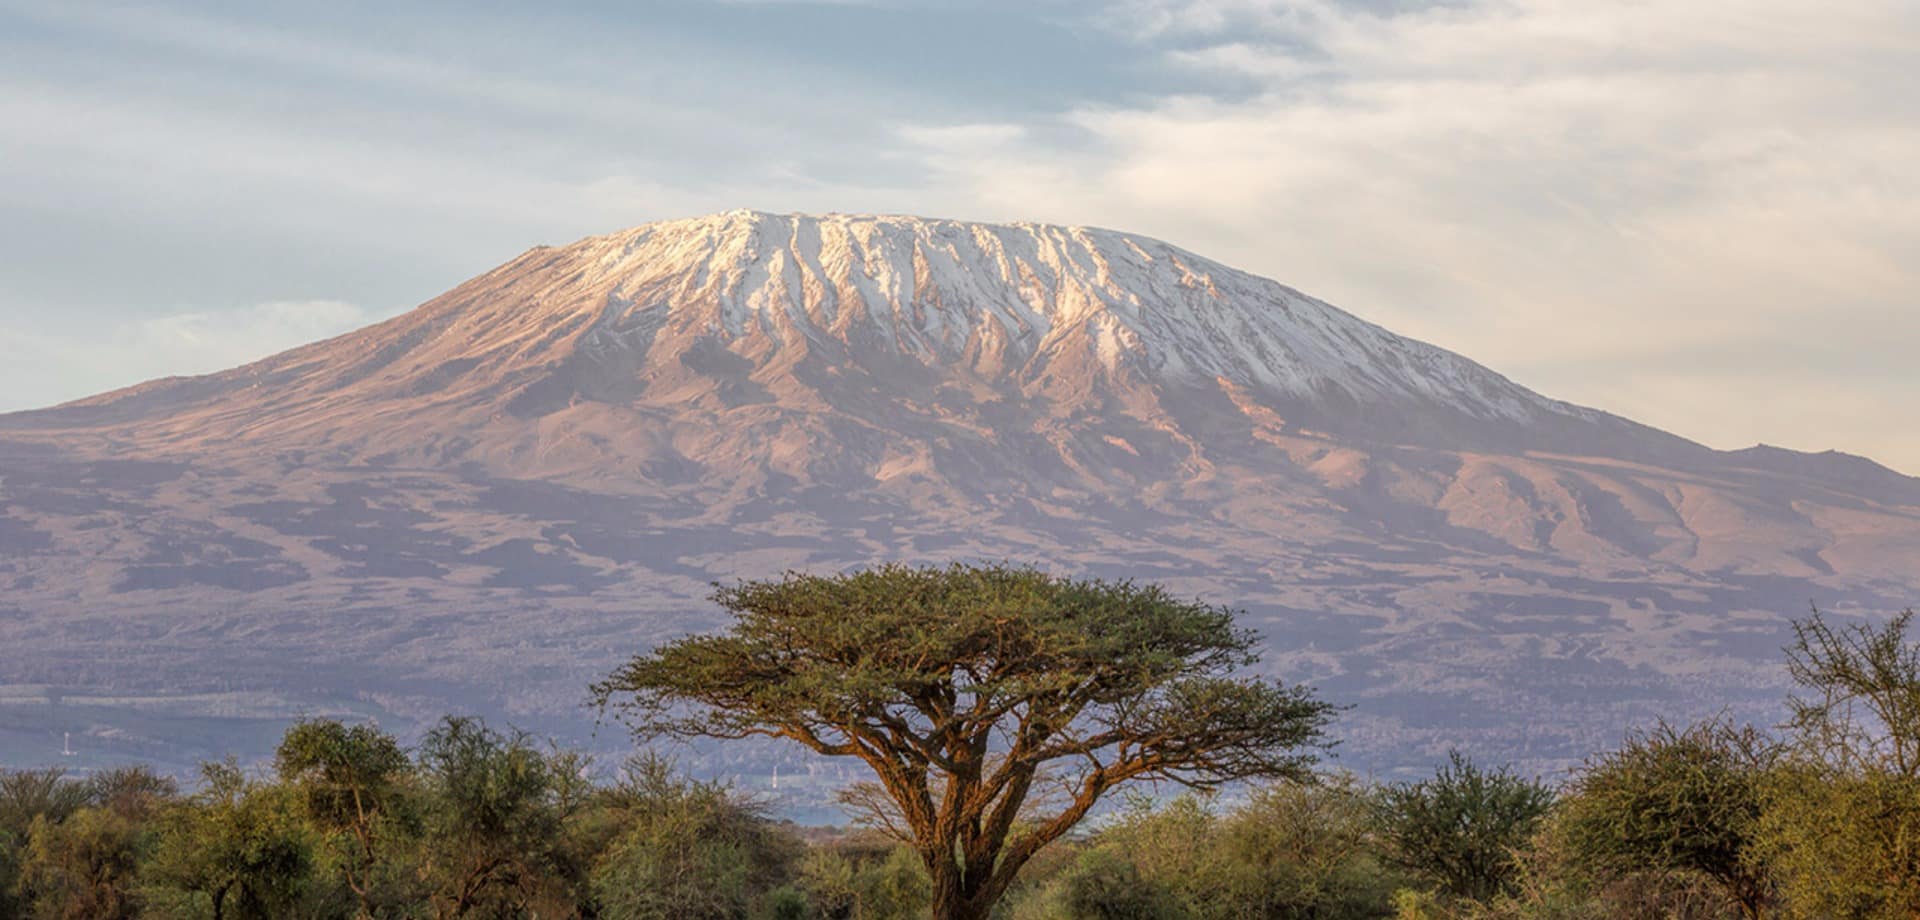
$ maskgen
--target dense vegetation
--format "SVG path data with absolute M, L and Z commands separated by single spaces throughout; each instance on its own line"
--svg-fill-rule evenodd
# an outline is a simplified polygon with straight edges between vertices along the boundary
M 1638 732 L 1553 786 L 1455 754 L 1424 781 L 1373 786 L 1344 774 L 1275 758 L 1273 776 L 1217 789 L 1201 775 L 1190 792 L 1154 799 L 1124 791 L 1116 809 L 1034 849 L 990 909 L 1005 920 L 1319 918 L 1494 920 L 1498 918 L 1909 918 L 1920 916 L 1920 649 L 1909 612 L 1877 625 L 1837 625 L 1817 614 L 1798 624 L 1787 666 L 1798 687 L 1788 724 L 1766 730 L 1717 721 Z M 448 717 L 409 750 L 375 727 L 314 719 L 289 728 L 270 767 L 211 762 L 188 788 L 135 766 L 75 777 L 53 770 L 0 771 L 0 918 L 340 918 L 360 917 L 687 918 L 924 918 L 936 912 L 939 888 L 924 839 L 886 788 L 853 787 L 846 798 L 863 828 L 828 834 L 778 822 L 753 798 L 683 775 L 661 759 L 641 754 L 601 781 L 583 757 L 474 720 Z M 1037 797 L 1012 820 L 1011 840 L 1029 839 L 1075 800 Z M 1207 610 L 1121 593 L 1159 616 L 1204 623 Z M 964 868 L 967 834 L 935 840 Z M 954 635 L 892 624 L 907 643 Z M 1268 684 L 1267 701 L 1309 701 L 1301 692 Z M 950 776 L 927 787 L 932 800 L 969 779 Z M 854 631 L 868 645 L 895 640 Z

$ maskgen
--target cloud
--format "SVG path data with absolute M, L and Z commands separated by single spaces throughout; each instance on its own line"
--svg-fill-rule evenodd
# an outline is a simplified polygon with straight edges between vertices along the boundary
M 158 353 L 170 365 L 211 371 L 228 368 L 275 352 L 354 329 L 373 320 L 366 310 L 356 305 L 334 300 L 268 302 L 230 311 L 179 313 L 138 321 L 115 332 L 111 346 L 129 355 Z
M 71 333 L 52 335 L 0 334 L 0 388 L 9 394 L 12 409 L 43 406 L 163 376 L 209 373 L 241 365 L 293 347 L 347 332 L 381 318 L 358 305 L 334 300 L 273 301 L 229 310 L 182 312 L 125 321 L 85 337 Z
M 1041 130 L 965 135 L 964 154 L 928 153 L 929 168 L 1003 207 L 1044 207 L 1049 217 L 1141 229 L 1305 288 L 1391 327 L 1460 351 L 1557 396 L 1595 404 L 1730 446 L 1753 440 L 1817 447 L 1891 443 L 1860 419 L 1907 418 L 1920 395 L 1907 369 L 1920 338 L 1920 314 L 1908 308 L 1920 275 L 1920 98 L 1902 89 L 1920 52 L 1920 8 L 1894 0 L 1833 5 L 1792 1 L 1604 4 L 1525 0 L 1380 9 L 1327 3 L 1236 0 L 1143 0 L 1123 5 L 1132 37 L 1167 66 L 1210 73 L 1240 90 L 1160 96 L 1129 104 L 1082 105 L 1060 116 L 1076 141 L 1056 144 Z M 1847 406 L 1801 399 L 1786 391 L 1867 362 L 1885 371 L 1874 385 L 1818 388 Z M 1742 346 L 1750 368 L 1716 373 L 1689 363 L 1732 342 Z M 1687 379 L 1686 400 L 1647 399 L 1648 381 Z M 1920 454 L 1908 443 L 1887 459 L 1920 470 Z

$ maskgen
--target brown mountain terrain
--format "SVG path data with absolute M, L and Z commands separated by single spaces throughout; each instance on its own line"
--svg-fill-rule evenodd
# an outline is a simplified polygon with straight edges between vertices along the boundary
M 650 641 L 715 624 L 708 582 L 893 560 L 1014 559 L 1081 573 L 1152 579 L 1239 608 L 1269 637 L 1268 665 L 1356 706 L 1342 726 L 1349 766 L 1397 769 L 1453 743 L 1543 768 L 1569 761 L 1636 720 L 1725 708 L 1763 718 L 1778 695 L 1784 623 L 1812 602 L 1843 611 L 1890 612 L 1920 594 L 1920 482 L 1860 458 L 1765 448 L 1723 453 L 1617 417 L 1542 397 L 1460 356 L 1394 335 L 1301 293 L 1141 236 L 1085 228 L 734 212 L 535 249 L 393 320 L 212 376 L 164 379 L 0 422 L 0 760 L 37 763 L 70 730 L 85 756 L 182 762 L 215 751 L 259 752 L 288 716 L 363 713 L 404 728 L 447 711 L 484 711 L 580 740 L 586 682 Z

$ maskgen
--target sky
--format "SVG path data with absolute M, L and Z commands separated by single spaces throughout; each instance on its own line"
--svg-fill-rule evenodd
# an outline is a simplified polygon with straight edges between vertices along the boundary
M 1156 0 L 984 2 L 753 0 L 628 3 L 89 3 L 0 1 L 0 411 L 42 406 L 163 375 L 210 372 L 398 313 L 524 250 L 656 220 L 728 210 L 879 212 L 1104 226 L 1153 236 L 1301 289 L 1396 331 L 1457 351 L 1547 395 L 1612 411 L 1724 449 L 1760 443 L 1857 453 L 1920 475 L 1920 5 L 1908 0 L 1620 0 Z

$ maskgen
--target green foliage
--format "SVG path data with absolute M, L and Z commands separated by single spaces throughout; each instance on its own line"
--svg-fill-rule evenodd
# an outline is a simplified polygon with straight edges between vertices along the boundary
M 1857 624 L 1837 629 L 1817 613 L 1796 625 L 1795 642 L 1788 650 L 1790 672 L 1805 694 L 1791 701 L 1797 738 L 1789 761 L 1770 778 L 1760 848 L 1779 881 L 1781 898 L 1792 912 L 1809 917 L 1920 917 L 1920 642 L 1908 636 L 1914 616 L 1909 610 L 1877 626 Z
M 144 820 L 178 797 L 178 785 L 173 779 L 156 774 L 151 768 L 141 765 L 125 765 L 101 770 L 89 777 L 86 784 L 88 799 L 99 806 L 136 821 Z
M 1460 752 L 1452 751 L 1446 764 L 1429 780 L 1386 787 L 1379 796 L 1379 818 L 1391 858 L 1449 896 L 1485 902 L 1512 891 L 1518 876 L 1517 855 L 1528 843 L 1555 799 L 1552 790 L 1540 783 L 1517 776 L 1508 769 L 1490 771 L 1479 768 Z
M 40 817 L 56 825 L 92 801 L 94 791 L 88 784 L 68 779 L 64 770 L 56 767 L 36 770 L 0 770 L 0 829 L 9 832 L 17 839 L 25 839 L 32 824 Z
M 146 872 L 149 884 L 168 902 L 218 920 L 264 920 L 289 916 L 306 894 L 312 881 L 314 837 L 286 788 L 250 781 L 231 762 L 203 765 L 203 790 L 188 801 L 171 807 L 162 815 L 159 844 Z
M 567 859 L 562 827 L 567 817 L 556 793 L 567 785 L 557 777 L 551 761 L 521 732 L 498 733 L 476 719 L 448 717 L 422 740 L 417 765 L 429 803 L 424 820 L 420 874 L 428 889 L 427 899 L 438 917 L 494 916 L 536 912 L 543 907 L 558 912 L 574 899 L 574 867 Z
M 1217 844 L 1209 851 L 1228 907 L 1205 912 L 1207 917 L 1311 917 L 1326 920 L 1384 916 L 1391 893 L 1406 881 L 1402 875 L 1385 864 L 1366 791 L 1350 776 L 1333 774 L 1313 783 L 1280 783 L 1255 790 L 1245 806 L 1229 814 L 1222 823 Z
M 759 804 L 736 795 L 723 785 L 693 781 L 675 773 L 667 761 L 644 755 L 629 762 L 622 781 L 606 793 L 604 806 L 620 828 L 592 871 L 591 888 L 605 918 L 725 920 L 748 917 L 754 906 L 787 880 L 804 847 L 797 840 L 766 818 Z
M 412 768 L 396 739 L 371 725 L 346 726 L 334 720 L 301 721 L 289 729 L 276 751 L 275 767 L 281 780 L 299 790 L 307 811 L 322 827 L 363 835 L 394 802 Z
M 915 847 L 930 875 L 935 917 L 983 917 L 1037 852 L 1075 826 L 1105 793 L 1134 779 L 1169 779 L 1203 787 L 1246 777 L 1304 774 L 1332 711 L 1302 688 L 1242 676 L 1254 659 L 1255 635 L 1234 627 L 1232 611 L 1173 599 L 1158 587 L 1058 578 L 1030 569 L 1001 566 L 921 568 L 890 565 L 841 576 L 794 575 L 720 589 L 713 599 L 735 615 L 728 633 L 680 639 L 636 658 L 595 688 L 603 705 L 618 705 L 638 734 L 733 738 L 762 735 L 791 739 L 822 755 L 858 757 L 873 770 L 889 801 L 890 825 Z M 1028 797 L 1050 766 L 1068 791 L 1057 810 L 1036 816 Z
M 1618 874 L 1598 872 L 1568 849 L 1562 815 L 1556 810 L 1541 821 L 1533 838 L 1517 852 L 1512 888 L 1485 901 L 1463 899 L 1432 890 L 1402 889 L 1394 898 L 1396 920 L 1614 920 L 1618 918 L 1663 918 L 1667 920 L 1729 920 L 1733 910 L 1718 886 L 1699 874 L 1647 871 Z
M 810 851 L 800 866 L 800 888 L 805 892 L 815 912 L 827 920 L 846 920 L 853 917 L 858 907 L 858 894 L 853 861 L 844 854 L 830 849 Z
M 1343 774 L 1232 788 L 1229 806 L 1214 788 L 1257 767 L 1301 777 L 1328 710 L 1303 692 L 1233 677 L 1252 657 L 1222 611 L 1170 601 L 1153 589 L 1054 580 L 1023 569 L 890 570 L 839 579 L 792 579 L 723 591 L 744 624 L 727 636 L 681 643 L 624 673 L 638 681 L 680 654 L 706 697 L 690 710 L 652 712 L 669 730 L 770 733 L 856 750 L 881 780 L 845 789 L 844 803 L 878 829 L 809 848 L 754 800 L 641 755 L 610 784 L 596 783 L 590 760 L 469 719 L 448 718 L 428 733 L 413 756 L 377 728 L 313 719 L 289 728 L 268 777 L 210 763 L 192 796 L 144 767 L 117 767 L 77 779 L 58 770 L 0 771 L 0 918 L 218 918 L 714 918 L 718 920 L 1086 920 L 1258 920 L 1262 918 L 1445 920 L 1920 918 L 1920 778 L 1914 775 L 1920 658 L 1908 613 L 1875 626 L 1800 622 L 1788 657 L 1800 689 L 1786 742 L 1718 722 L 1639 734 L 1588 761 L 1557 804 L 1544 786 L 1456 755 L 1429 780 L 1372 789 Z M 1161 804 L 1139 797 L 1095 830 L 1062 837 L 1089 805 L 1128 778 L 1185 780 L 1201 788 Z M 1130 773 L 1126 753 L 1152 749 L 1173 760 Z M 728 659 L 767 685 L 735 685 L 721 672 Z M 726 693 L 764 709 L 721 711 Z M 849 621 L 871 614 L 888 634 Z M 1171 645 L 1127 652 L 1131 641 Z
M 910 920 L 925 916 L 931 897 L 930 884 L 926 871 L 919 858 L 912 850 L 902 847 L 890 849 L 884 858 L 865 864 L 855 880 L 860 900 L 857 915 L 862 920 Z
M 918 855 L 907 847 L 889 846 L 875 852 L 852 846 L 836 846 L 807 852 L 800 864 L 799 889 L 806 893 L 811 912 L 822 918 L 845 918 L 849 920 L 915 920 L 926 916 L 930 901 L 929 880 Z
M 361 915 L 372 916 L 394 908 L 415 894 L 411 882 L 418 878 L 402 849 L 417 838 L 417 817 L 408 806 L 413 767 L 395 738 L 368 724 L 348 726 L 334 720 L 310 720 L 297 723 L 287 731 L 276 751 L 275 766 L 280 780 L 297 796 L 304 813 L 323 836 L 326 860 L 337 868 L 341 883 L 355 896 Z
M 1142 877 L 1136 865 L 1106 850 L 1093 850 L 1083 854 L 1079 864 L 1064 880 L 1059 898 L 1063 916 L 1093 920 L 1184 920 L 1192 915 L 1179 895 L 1164 883 Z
M 46 811 L 35 816 L 30 826 L 19 881 L 20 900 L 26 903 L 27 916 L 43 920 L 119 920 L 138 916 L 141 904 L 137 889 L 137 870 L 150 847 L 152 833 L 143 829 L 135 820 L 105 808 L 81 807 L 56 823 Z
M 1870 770 L 1839 772 L 1820 765 L 1796 764 L 1779 770 L 1768 785 L 1768 804 L 1762 821 L 1761 848 L 1764 859 L 1779 879 L 1781 899 L 1797 915 L 1811 917 L 1920 917 L 1920 782 L 1890 772 Z
M 1643 873 L 1689 873 L 1711 881 L 1745 916 L 1758 917 L 1772 898 L 1772 882 L 1756 847 L 1764 804 L 1763 785 L 1774 754 L 1771 745 L 1754 731 L 1710 721 L 1682 731 L 1663 725 L 1652 733 L 1630 737 L 1621 749 L 1592 760 L 1577 779 L 1564 803 L 1566 843 L 1575 857 L 1600 875 L 1614 878 Z
M 1147 880 L 1167 884 L 1182 894 L 1183 903 L 1190 888 L 1205 894 L 1214 888 L 1206 874 L 1215 864 L 1209 853 L 1218 836 L 1220 820 L 1207 798 L 1189 793 L 1158 807 L 1150 797 L 1132 797 L 1120 815 L 1094 839 L 1093 849 L 1121 856 Z
M 1802 741 L 1819 760 L 1845 771 L 1871 768 L 1911 779 L 1920 779 L 1920 643 L 1906 636 L 1916 614 L 1908 609 L 1879 626 L 1855 623 L 1837 629 L 1816 610 L 1811 618 L 1795 622 L 1795 642 L 1787 649 L 1789 674 L 1809 695 L 1791 698 L 1792 722 Z
M 0 917 L 17 917 L 25 915 L 26 907 L 17 895 L 20 877 L 23 841 L 8 830 L 0 830 Z
M 1147 800 L 1134 800 L 1127 811 L 1092 840 L 1074 866 L 1023 901 L 1015 915 L 1020 918 L 1087 917 L 1176 917 L 1203 920 L 1250 918 L 1363 918 L 1388 916 L 1392 894 L 1405 880 L 1381 861 L 1366 792 L 1348 776 L 1330 776 L 1315 784 L 1283 783 L 1255 790 L 1245 805 L 1219 815 L 1199 796 L 1182 796 L 1157 809 Z
M 806 894 L 798 888 L 788 885 L 770 891 L 763 901 L 760 916 L 766 920 L 807 920 L 811 915 L 810 904 Z

